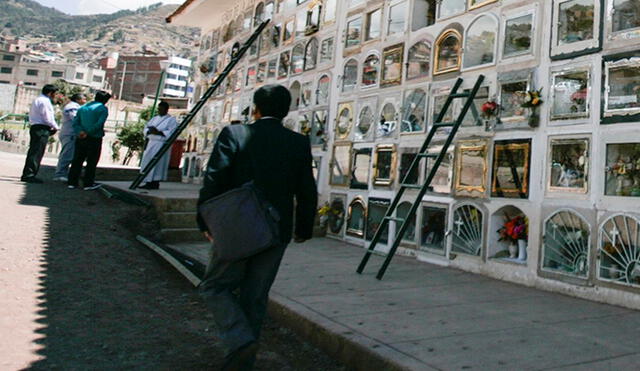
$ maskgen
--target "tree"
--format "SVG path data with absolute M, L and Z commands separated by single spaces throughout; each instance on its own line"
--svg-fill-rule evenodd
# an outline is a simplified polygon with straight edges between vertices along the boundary
M 135 123 L 129 123 L 120 128 L 117 133 L 117 139 L 112 147 L 114 159 L 119 159 L 119 149 L 122 147 L 126 147 L 127 151 L 122 164 L 124 165 L 128 165 L 130 161 L 137 153 L 139 156 L 144 149 L 145 139 L 143 131 L 147 121 L 140 121 Z
M 70 98 L 74 94 L 87 94 L 84 88 L 80 86 L 70 84 L 66 81 L 62 79 L 54 81 L 53 85 L 57 87 L 59 92 L 65 96 L 65 97 Z

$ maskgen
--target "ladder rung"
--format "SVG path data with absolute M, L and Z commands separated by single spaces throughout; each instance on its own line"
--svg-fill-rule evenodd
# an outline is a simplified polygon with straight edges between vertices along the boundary
M 382 251 L 374 250 L 372 251 L 370 251 L 370 253 L 377 256 L 386 257 L 388 254 Z
M 406 220 L 402 218 L 392 217 L 384 217 L 384 219 L 391 221 L 402 223 Z
M 417 154 L 418 157 L 429 158 L 436 158 L 440 155 L 432 153 L 431 153 L 421 153 Z
M 455 122 L 442 122 L 440 123 L 435 123 L 434 122 L 433 127 L 437 128 L 448 127 L 453 127 L 455 124 Z
M 421 185 L 411 184 L 400 184 L 400 186 L 405 188 L 412 189 L 422 189 L 422 187 Z
M 455 98 L 466 98 L 470 96 L 470 93 L 466 92 L 468 93 L 461 93 L 451 94 L 450 97 Z

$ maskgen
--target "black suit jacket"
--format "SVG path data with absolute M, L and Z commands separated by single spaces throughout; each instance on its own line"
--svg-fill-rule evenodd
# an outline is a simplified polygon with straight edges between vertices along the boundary
M 296 203 L 295 210 L 296 219 L 295 228 L 295 235 L 301 238 L 308 239 L 312 237 L 313 227 L 317 206 L 317 191 L 312 169 L 312 158 L 309 138 L 283 127 L 280 120 L 266 118 L 249 125 L 233 125 L 225 127 L 221 132 L 211 154 L 204 178 L 204 184 L 200 192 L 199 204 L 253 180 L 265 197 L 280 213 L 280 233 L 283 243 L 290 242 L 293 228 L 294 198 Z M 199 214 L 198 221 L 201 231 L 208 229 Z

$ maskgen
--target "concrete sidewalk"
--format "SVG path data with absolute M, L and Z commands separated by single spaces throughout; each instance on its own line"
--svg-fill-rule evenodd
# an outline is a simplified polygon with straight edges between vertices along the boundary
M 640 348 L 636 345 L 640 328 L 640 313 L 630 310 L 541 291 L 456 270 L 432 265 L 400 257 L 395 258 L 382 281 L 375 280 L 375 274 L 383 259 L 373 256 L 364 275 L 355 272 L 364 250 L 330 239 L 315 239 L 303 245 L 290 245 L 272 292 L 272 300 L 289 312 L 288 316 L 300 320 L 293 324 L 348 364 L 358 364 L 367 353 L 381 357 L 391 364 L 416 370 L 497 369 L 640 369 Z

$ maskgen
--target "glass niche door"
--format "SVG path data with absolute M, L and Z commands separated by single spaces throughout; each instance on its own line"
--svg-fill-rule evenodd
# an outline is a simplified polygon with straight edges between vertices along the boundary
M 551 57 L 557 59 L 572 57 L 576 53 L 585 53 L 597 50 L 600 43 L 600 27 L 601 0 L 554 0 L 554 18 L 552 24 L 552 44 Z
M 420 232 L 420 250 L 436 253 L 441 255 L 445 254 L 446 247 L 447 225 L 447 209 L 446 205 L 428 204 L 424 204 L 421 209 Z

